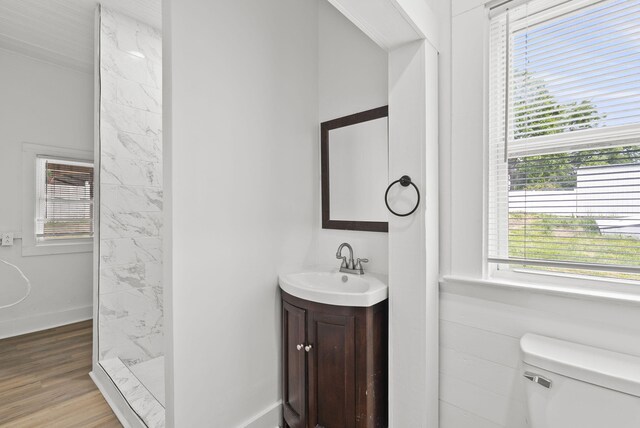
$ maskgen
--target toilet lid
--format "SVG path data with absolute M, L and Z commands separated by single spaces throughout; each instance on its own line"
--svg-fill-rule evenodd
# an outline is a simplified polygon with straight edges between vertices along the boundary
M 528 333 L 523 336 L 520 342 L 524 362 L 530 365 L 562 375 L 579 380 L 640 397 L 640 357 L 630 355 L 538 335 Z

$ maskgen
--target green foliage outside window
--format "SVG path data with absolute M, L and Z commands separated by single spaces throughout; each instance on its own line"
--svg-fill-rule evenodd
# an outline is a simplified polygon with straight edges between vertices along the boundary
M 508 164 L 510 183 L 510 190 L 569 190 L 576 187 L 577 170 L 581 167 L 592 166 L 615 165 L 640 162 L 640 149 L 636 146 L 622 147 L 565 153 L 559 153 L 510 158 Z M 526 99 L 516 96 L 514 118 L 515 116 L 514 139 L 529 138 L 599 127 L 607 116 L 598 112 L 597 106 L 588 100 L 562 104 L 549 91 L 544 82 L 536 80 L 527 73 L 521 73 L 520 80 L 528 92 Z M 559 122 L 562 126 L 558 127 Z

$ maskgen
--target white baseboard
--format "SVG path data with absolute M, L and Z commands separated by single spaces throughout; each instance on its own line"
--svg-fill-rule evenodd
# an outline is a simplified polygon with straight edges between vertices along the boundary
M 87 320 L 93 318 L 93 311 L 92 306 L 86 306 L 53 313 L 40 314 L 25 318 L 14 319 L 10 320 L 0 321 L 0 339 L 16 336 L 57 327 L 64 325 Z
M 266 408 L 265 409 L 239 426 L 246 428 L 277 428 L 281 426 L 282 414 L 281 410 L 282 406 L 282 402 L 280 399 L 279 401 Z

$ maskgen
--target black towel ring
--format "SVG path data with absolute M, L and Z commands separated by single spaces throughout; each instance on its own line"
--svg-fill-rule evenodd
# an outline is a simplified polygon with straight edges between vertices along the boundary
M 404 217 L 410 215 L 416 211 L 420 203 L 420 193 L 418 187 L 412 182 L 410 176 L 404 175 L 399 179 L 391 183 L 386 190 L 385 195 L 385 203 L 389 211 L 393 214 L 400 217 Z M 407 213 L 402 214 L 397 212 L 393 211 L 389 205 L 388 200 L 388 193 L 392 186 L 396 184 L 396 183 L 400 183 L 402 187 L 407 187 L 411 185 L 415 188 L 417 195 L 417 201 L 415 206 L 412 210 Z

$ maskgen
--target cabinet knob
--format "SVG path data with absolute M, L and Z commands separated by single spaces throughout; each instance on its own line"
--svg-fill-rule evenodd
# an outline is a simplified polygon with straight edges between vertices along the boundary
M 309 345 L 304 346 L 304 348 L 307 353 L 310 352 L 311 348 L 312 350 L 312 345 L 309 344 Z
M 296 345 L 297 350 L 299 351 L 303 349 L 304 347 L 304 345 L 303 344 L 300 344 Z

